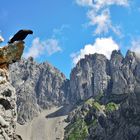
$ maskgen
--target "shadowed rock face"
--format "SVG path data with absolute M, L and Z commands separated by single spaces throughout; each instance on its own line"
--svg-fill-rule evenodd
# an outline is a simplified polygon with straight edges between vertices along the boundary
M 9 64 L 19 60 L 20 59 L 23 52 L 24 46 L 23 42 L 17 42 L 10 45 L 0 48 L 0 140 L 12 140 L 17 139 L 16 136 L 15 131 L 17 118 L 16 98 L 15 88 L 11 85 L 9 78 L 9 73 L 8 68 L 9 70 Z
M 128 97 L 119 104 L 109 103 L 106 105 L 102 105 L 98 102 L 93 99 L 92 103 L 90 99 L 79 106 L 71 112 L 68 116 L 69 125 L 66 127 L 65 136 L 65 140 L 70 140 L 68 139 L 73 138 L 73 140 L 77 140 L 76 136 L 80 137 L 80 140 L 94 140 L 92 139 L 101 140 L 133 140 L 139 140 L 140 138 L 140 90 L 136 91 L 138 92 L 133 93 L 129 93 Z M 81 135 L 83 130 L 85 130 L 86 135 Z M 84 125 L 83 127 L 83 123 L 84 121 Z
M 13 109 L 9 101 L 3 98 L 0 98 L 0 105 L 2 105 L 3 106 L 5 110 Z

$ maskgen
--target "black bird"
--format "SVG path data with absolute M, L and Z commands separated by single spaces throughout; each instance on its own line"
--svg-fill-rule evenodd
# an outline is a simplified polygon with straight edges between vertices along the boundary
M 16 41 L 22 41 L 26 38 L 28 34 L 33 34 L 33 31 L 31 30 L 19 30 L 8 42 L 8 43 L 12 43 Z

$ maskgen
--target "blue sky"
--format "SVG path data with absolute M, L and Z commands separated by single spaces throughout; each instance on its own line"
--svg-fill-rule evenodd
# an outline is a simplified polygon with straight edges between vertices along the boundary
M 84 57 L 85 54 L 94 53 L 102 53 L 106 55 L 109 60 L 112 49 L 121 49 L 124 55 L 128 49 L 135 50 L 139 56 L 140 50 L 140 8 L 140 0 L 94 0 L 94 2 L 91 0 L 58 0 L 60 1 L 52 0 L 26 0 L 22 1 L 16 0 L 13 1 L 5 0 L 4 1 L 0 0 L 1 5 L 0 12 L 0 27 L 1 35 L 4 39 L 4 42 L 0 44 L 2 46 L 6 44 L 10 37 L 20 29 L 31 29 L 35 32 L 33 36 L 28 36 L 25 41 L 26 43 L 26 47 L 24 53 L 24 57 L 28 57 L 31 55 L 35 57 L 36 61 L 41 62 L 47 61 L 56 67 L 61 71 L 68 77 L 73 66 L 77 63 L 79 59 Z

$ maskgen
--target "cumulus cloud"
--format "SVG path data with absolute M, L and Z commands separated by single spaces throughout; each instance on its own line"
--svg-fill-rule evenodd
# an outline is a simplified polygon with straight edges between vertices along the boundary
M 131 46 L 130 50 L 135 52 L 138 57 L 140 58 L 140 39 L 135 39 L 137 40 L 133 40 L 131 43 Z
M 0 43 L 4 41 L 4 39 L 0 34 Z
M 24 57 L 27 58 L 31 56 L 35 58 L 37 58 L 41 56 L 42 55 L 47 55 L 45 54 L 51 55 L 57 52 L 61 51 L 61 49 L 59 45 L 59 41 L 56 39 L 51 38 L 44 41 L 40 41 L 40 40 L 38 37 L 36 38 L 32 41 L 32 45 L 27 52 L 24 53 Z
M 76 0 L 76 3 L 80 6 L 85 6 L 89 8 L 87 14 L 88 20 L 89 18 L 89 24 L 87 25 L 92 26 L 96 26 L 96 28 L 94 32 L 94 35 L 96 35 L 104 33 L 108 33 L 109 30 L 113 31 L 115 34 L 120 35 L 120 28 L 118 28 L 118 26 L 113 25 L 111 20 L 110 11 L 110 6 L 115 5 L 119 6 L 128 7 L 129 5 L 129 1 L 127 0 Z
M 30 48 L 29 47 L 27 51 L 25 51 L 24 56 L 26 58 L 30 57 L 31 56 L 35 58 L 41 58 L 43 56 L 48 56 L 46 55 L 50 56 L 54 54 L 54 53 L 61 52 L 62 50 L 60 46 L 60 43 L 62 46 L 62 42 L 65 36 L 64 35 L 64 31 L 69 28 L 69 25 L 65 24 L 64 24 L 59 28 L 54 28 L 52 32 L 52 34 L 48 39 L 44 40 L 40 40 L 39 36 L 38 38 L 37 36 L 32 42 L 32 44 Z
M 119 47 L 116 42 L 111 38 L 113 37 L 108 37 L 110 38 L 97 38 L 95 41 L 95 43 L 91 44 L 84 45 L 86 46 L 78 52 L 71 54 L 72 60 L 74 65 L 77 64 L 77 63 L 80 59 L 85 57 L 85 55 L 92 54 L 96 53 L 103 54 L 109 59 L 110 59 L 111 54 L 113 50 L 118 50 L 119 48 Z

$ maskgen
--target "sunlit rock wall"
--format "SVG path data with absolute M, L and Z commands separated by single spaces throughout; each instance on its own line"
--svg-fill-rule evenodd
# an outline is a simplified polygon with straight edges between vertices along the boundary
M 9 78 L 9 73 L 8 68 L 9 64 L 10 64 L 19 60 L 20 59 L 23 52 L 24 46 L 24 42 L 22 42 L 20 41 L 9 45 L 2 48 L 0 48 L 0 140 L 17 140 L 18 138 L 15 133 L 16 123 L 17 119 L 16 106 L 16 94 L 15 89 L 11 84 Z

